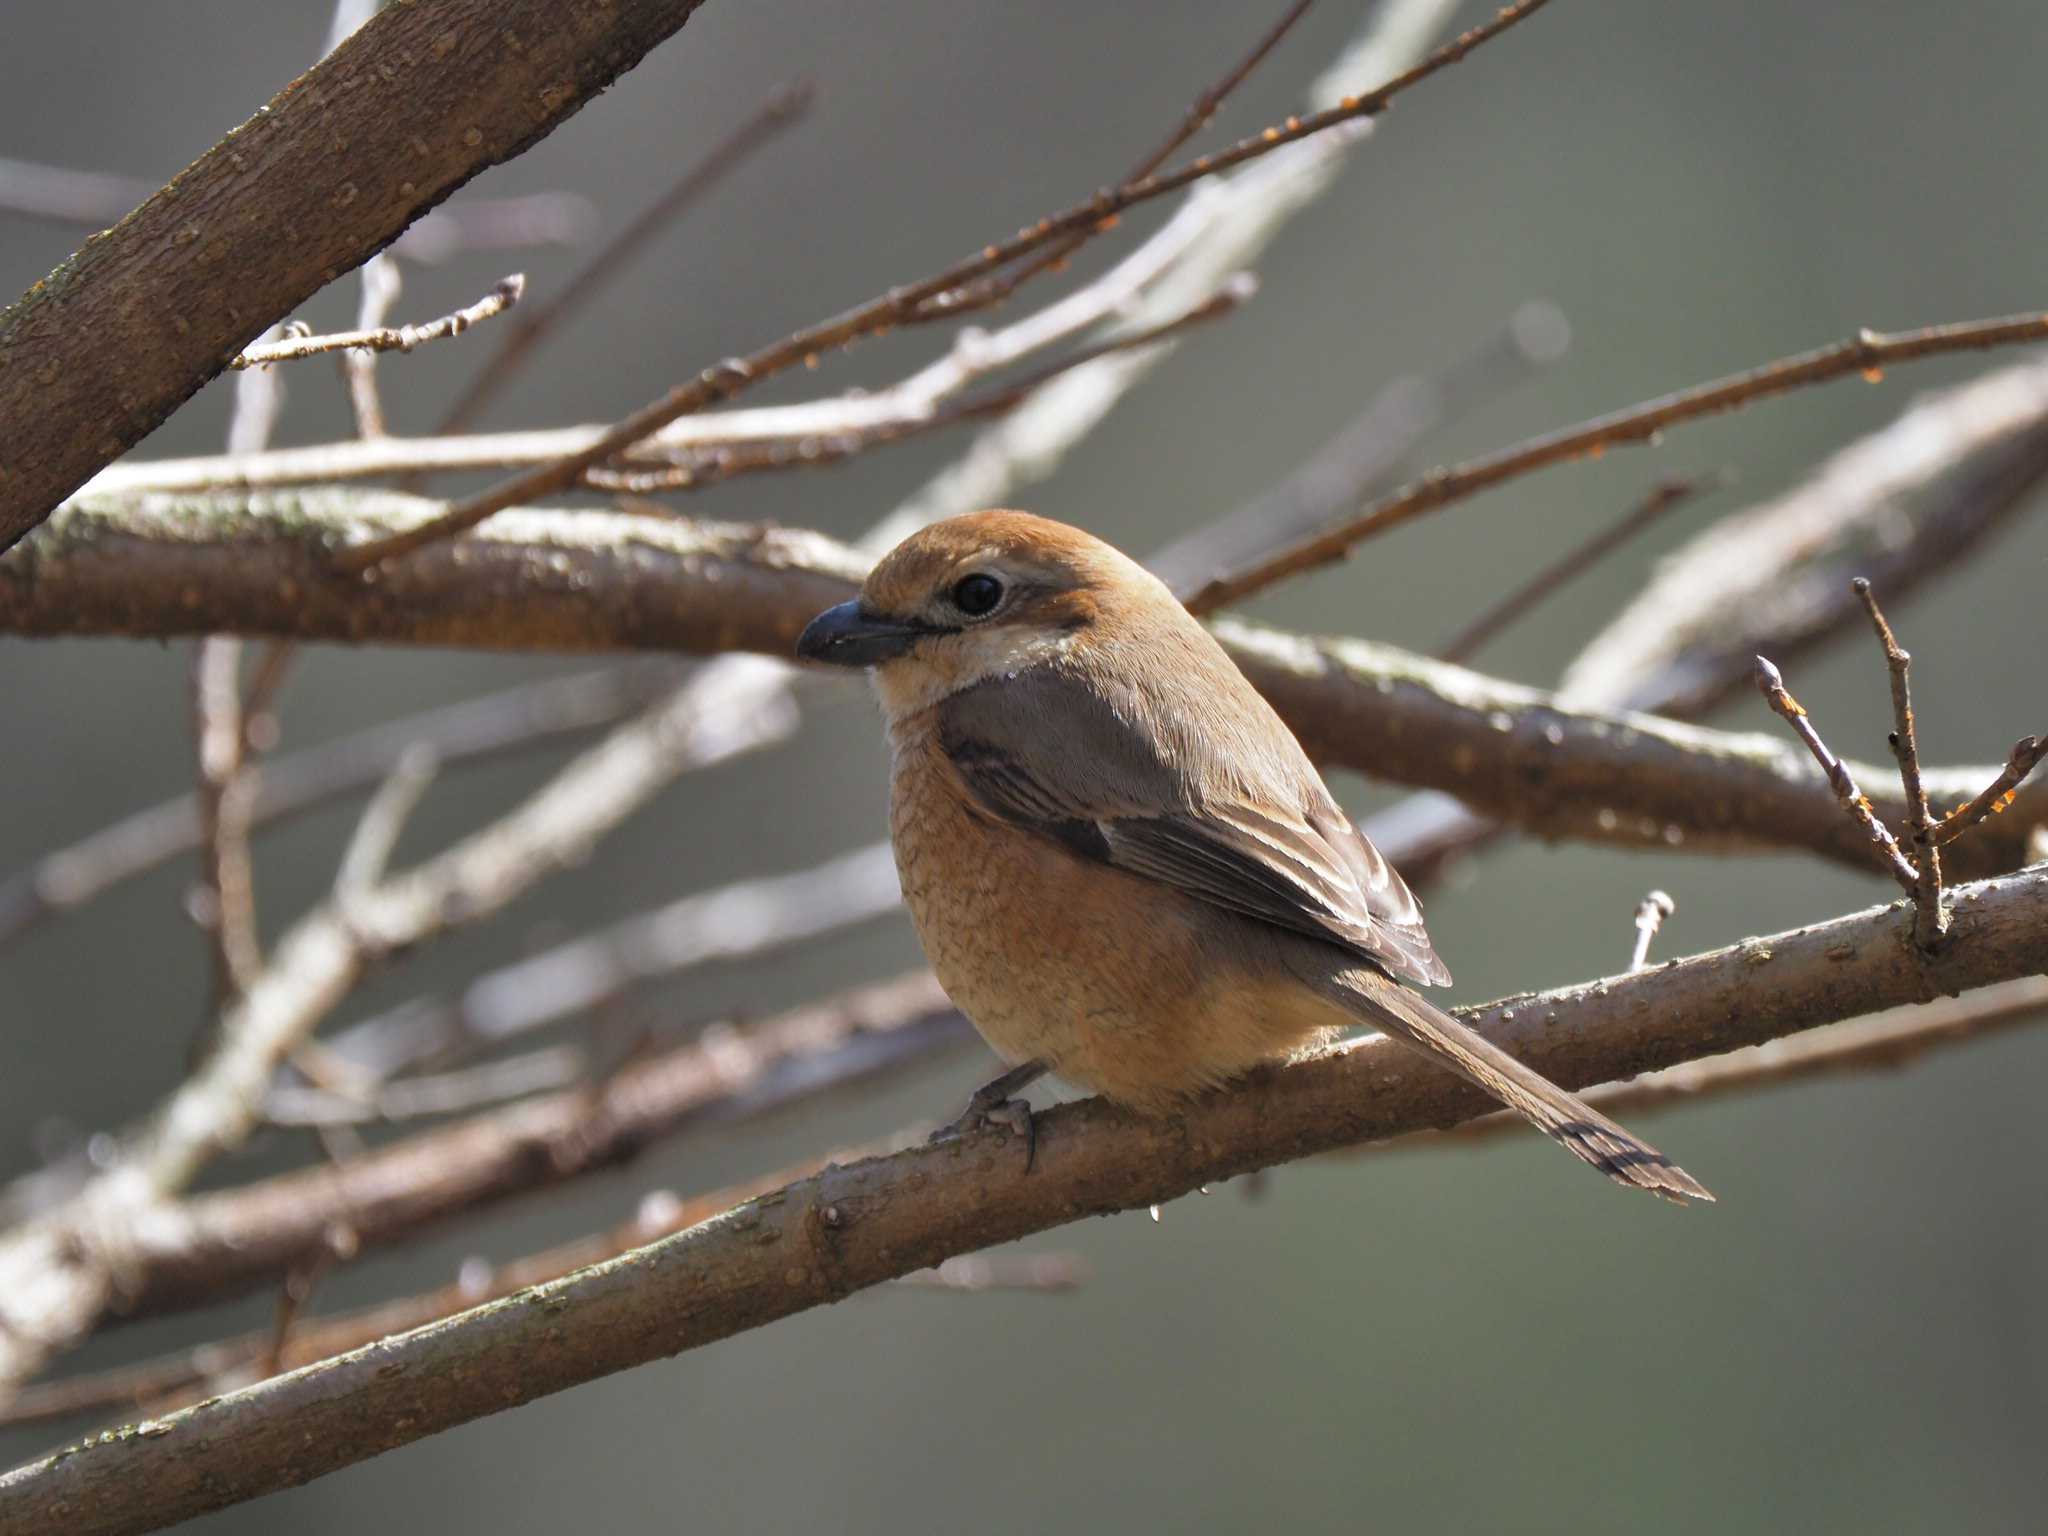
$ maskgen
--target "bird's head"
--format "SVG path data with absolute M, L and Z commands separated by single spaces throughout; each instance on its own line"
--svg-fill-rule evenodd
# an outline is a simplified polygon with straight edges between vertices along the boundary
M 1059 660 L 1159 611 L 1184 614 L 1167 589 L 1141 567 L 1100 540 L 1065 524 L 1016 511 L 986 511 L 942 520 L 908 537 L 876 565 L 856 599 L 829 609 L 810 622 L 797 643 L 800 658 L 832 664 L 873 668 L 885 709 L 894 717 L 914 711 L 988 678 Z

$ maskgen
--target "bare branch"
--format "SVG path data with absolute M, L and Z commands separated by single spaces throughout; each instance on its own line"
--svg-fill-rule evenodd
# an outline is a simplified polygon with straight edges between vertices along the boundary
M 408 224 L 482 170 L 515 156 L 564 121 L 686 21 L 701 0 L 628 0 L 565 11 L 552 0 L 444 0 L 430 7 L 390 5 L 127 217 L 83 248 L 0 316 L 0 345 L 13 361 L 0 375 L 0 418 L 9 422 L 9 475 L 0 485 L 0 549 L 15 542 L 93 473 L 139 441 L 264 329 L 395 238 Z M 500 45 L 507 32 L 521 39 L 517 49 Z
M 640 645 L 675 651 L 749 649 L 786 656 L 804 622 L 852 593 L 867 567 L 864 556 L 815 534 L 588 512 L 516 511 L 463 543 L 460 560 L 439 549 L 396 567 L 369 588 L 323 579 L 320 553 L 356 526 L 408 526 L 440 504 L 390 494 L 331 491 L 288 497 L 143 500 L 141 504 L 76 502 L 20 550 L 0 560 L 0 629 L 46 633 L 238 628 L 303 637 L 564 649 Z M 1230 621 L 1215 631 L 1319 761 L 1448 792 L 1542 834 L 1680 847 L 1790 846 L 1868 865 L 1821 780 L 1780 744 L 1609 711 L 1570 709 L 1552 696 L 1356 640 L 1309 640 Z M 2031 787 L 2023 814 L 1958 849 L 1958 872 L 1987 873 L 2021 863 L 2028 821 L 2043 819 Z M 1994 776 L 1993 769 L 1944 770 L 1930 779 L 1931 792 L 1964 800 Z M 185 600 L 194 589 L 207 596 L 196 613 Z
M 311 912 L 279 941 L 268 968 L 222 1021 L 216 1045 L 143 1131 L 127 1140 L 107 1167 L 58 1209 L 0 1236 L 0 1383 L 15 1383 L 92 1327 L 117 1292 L 129 1235 L 164 1198 L 184 1188 L 211 1159 L 243 1140 L 260 1121 L 264 1095 L 277 1068 L 379 957 L 488 916 L 585 851 L 679 772 L 757 748 L 794 729 L 790 704 L 727 713 L 727 694 L 747 684 L 744 669 L 728 668 L 707 684 L 709 671 L 577 759 L 514 811 L 401 876 Z
M 1633 946 L 1628 969 L 1632 974 L 1647 968 L 1649 950 L 1664 921 L 1675 913 L 1675 902 L 1665 891 L 1653 890 L 1647 894 L 1636 910 L 1634 921 L 1637 936 Z
M 751 878 L 689 896 L 478 975 L 454 995 L 416 998 L 335 1034 L 325 1044 L 338 1058 L 374 1080 L 391 1078 L 420 1064 L 503 1043 L 519 1035 L 594 1011 L 653 981 L 665 980 L 713 962 L 760 958 L 897 911 L 900 899 L 892 853 L 879 843 L 791 874 Z
M 1670 511 L 1719 484 L 1722 476 L 1661 481 L 1620 520 L 1570 549 L 1472 620 L 1435 652 L 1441 660 L 1462 663 L 1508 627 L 1580 575 L 1663 519 Z
M 441 422 L 439 434 L 462 431 L 518 372 L 544 339 L 598 295 L 652 240 L 761 149 L 808 114 L 815 92 L 807 81 L 781 87 L 690 168 L 659 199 L 615 235 L 545 303 L 529 306 L 510 322 L 508 335 Z
M 377 327 L 327 334 L 294 336 L 245 350 L 229 360 L 226 367 L 238 370 L 281 363 L 346 349 L 408 352 L 425 343 L 458 336 L 473 325 L 502 313 L 517 303 L 524 290 L 525 276 L 516 272 L 500 279 L 489 293 L 469 305 L 420 326 Z
M 154 1206 L 133 1224 L 125 1248 L 121 1319 L 189 1308 L 275 1285 L 338 1222 L 349 1224 L 364 1252 L 383 1249 L 501 1201 L 621 1164 L 656 1140 L 697 1124 L 745 1117 L 795 1098 L 873 1076 L 943 1045 L 965 1044 L 974 1036 L 927 972 L 914 974 L 742 1027 L 712 1027 L 696 1041 L 643 1055 L 603 1078 L 389 1142 L 345 1162 L 293 1171 L 235 1189 Z
M 1178 1120 L 1140 1121 L 1094 1101 L 1059 1106 L 1039 1117 L 1039 1167 L 1029 1176 L 995 1144 L 999 1132 L 832 1167 L 657 1243 L 446 1321 L 43 1458 L 0 1478 L 0 1515 L 21 1528 L 103 1533 L 141 1531 L 322 1474 L 450 1427 L 634 1365 L 758 1327 L 924 1267 L 1093 1214 L 1142 1208 L 1258 1167 L 1366 1141 L 1459 1123 L 1495 1107 L 1478 1091 L 1447 1073 L 1417 1070 L 1402 1046 L 1376 1037 L 1317 1053 L 1200 1101 Z M 2048 970 L 2048 873 L 1958 889 L 1953 943 L 1933 957 L 1900 943 L 1900 914 L 1879 909 L 1584 986 L 1514 998 L 1470 1014 L 1473 1024 L 1555 1081 L 1573 1088 L 1763 1041 L 1941 991 L 1956 991 Z
M 1201 614 L 1237 602 L 1282 579 L 1341 560 L 1357 542 L 1521 475 L 1568 460 L 1598 456 L 1610 447 L 1653 441 L 1666 427 L 1733 410 L 1758 400 L 1854 374 L 1880 377 L 1887 367 L 1927 357 L 2048 340 L 2048 314 L 2036 313 L 1979 321 L 1948 323 L 1887 336 L 1866 328 L 1843 342 L 1781 359 L 1538 437 L 1461 465 L 1437 469 L 1364 510 L 1223 575 L 1187 596 L 1188 607 Z
M 1894 420 L 1846 445 L 1790 490 L 1713 523 L 1658 565 L 1641 594 L 1605 625 L 1568 668 L 1559 691 L 1574 702 L 1695 717 L 1750 686 L 1753 654 L 1760 650 L 1787 661 L 1862 614 L 1848 582 L 1859 573 L 1881 584 L 1894 602 L 1957 565 L 2020 512 L 2048 474 L 2048 359 L 2032 359 L 2002 367 L 1914 400 Z
M 1786 720 L 1821 768 L 1844 811 L 1863 829 L 1886 869 L 1909 895 L 1915 894 L 1919 884 L 1918 872 L 1903 854 L 1894 838 L 1877 816 L 1872 801 L 1861 791 L 1851 770 L 1827 748 L 1806 711 L 1786 689 L 1781 673 L 1768 659 L 1758 655 L 1755 660 L 1757 686 L 1772 710 Z
M 193 916 L 207 936 L 213 959 L 215 1008 L 223 1008 L 242 996 L 263 968 L 258 935 L 249 840 L 251 809 L 258 781 L 246 764 L 246 740 L 240 678 L 242 642 L 228 636 L 203 639 L 194 650 L 192 700 L 198 763 L 196 796 L 202 871 L 192 899 Z
M 1931 841 L 1938 846 L 1951 843 L 1989 816 L 2007 811 L 2015 802 L 2022 783 L 2048 752 L 2048 736 L 2026 736 L 2016 742 L 1999 774 L 1986 788 L 1951 812 L 1931 833 Z
M 377 352 L 370 348 L 346 348 L 337 357 L 348 393 L 359 439 L 378 440 L 386 435 L 386 424 L 377 377 Z M 403 284 L 398 264 L 387 252 L 380 252 L 359 269 L 360 294 L 357 321 L 357 331 L 383 331 L 389 314 L 401 295 Z
M 600 670 L 524 683 L 498 692 L 392 719 L 369 729 L 265 762 L 249 811 L 252 829 L 280 822 L 380 784 L 415 745 L 430 751 L 445 770 L 583 738 L 670 693 L 681 679 L 676 667 L 637 660 Z M 89 903 L 114 886 L 200 845 L 202 834 L 196 796 L 186 795 L 140 810 L 0 880 L 0 949 L 14 942 L 38 923 Z M 253 730 L 265 691 L 260 673 L 248 688 L 245 713 Z
M 455 505 L 432 522 L 341 551 L 333 557 L 338 570 L 359 573 L 474 527 L 501 510 L 558 492 L 576 483 L 584 472 L 681 417 L 698 412 L 817 355 L 910 320 L 940 318 L 948 311 L 929 302 L 1072 235 L 1093 235 L 1112 227 L 1123 211 L 1300 140 L 1378 115 L 1403 91 L 1437 74 L 1546 4 L 1548 0 L 1517 0 L 1486 24 L 1468 31 L 1386 85 L 1306 118 L 1297 117 L 1181 167 L 1103 191 L 925 279 L 896 288 L 834 318 L 808 326 L 745 357 L 718 363 L 618 422 L 587 447 L 500 483 Z
M 1867 579 L 1858 578 L 1851 587 L 1866 609 L 1886 659 L 1896 726 L 1890 738 L 1905 796 L 1904 828 L 1912 850 L 1911 861 L 1917 873 L 1913 895 L 1917 906 L 1916 941 L 1924 948 L 1934 947 L 1946 932 L 1940 852 L 1931 837 L 1933 823 L 1923 782 L 1916 727 L 1910 692 L 1910 656 L 1898 643 Z

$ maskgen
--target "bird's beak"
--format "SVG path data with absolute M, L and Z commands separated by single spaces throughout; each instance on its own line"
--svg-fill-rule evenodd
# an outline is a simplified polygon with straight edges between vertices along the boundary
M 796 655 L 802 659 L 848 667 L 872 666 L 904 655 L 918 638 L 928 632 L 924 627 L 865 614 L 857 601 L 847 601 L 826 610 L 810 621 L 797 642 Z

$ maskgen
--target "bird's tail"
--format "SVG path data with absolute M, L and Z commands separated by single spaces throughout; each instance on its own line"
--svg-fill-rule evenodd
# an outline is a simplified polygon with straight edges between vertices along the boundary
M 1418 995 L 1383 977 L 1354 970 L 1345 974 L 1343 990 L 1347 1003 L 1367 1021 L 1467 1078 L 1577 1156 L 1617 1182 L 1678 1203 L 1712 1202 L 1715 1197 L 1669 1158 Z

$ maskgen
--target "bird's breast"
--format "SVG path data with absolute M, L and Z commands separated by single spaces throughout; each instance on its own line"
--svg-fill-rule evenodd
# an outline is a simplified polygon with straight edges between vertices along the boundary
M 913 722 L 893 727 L 892 839 L 906 903 L 939 982 L 999 1055 L 1011 1063 L 1042 1059 L 1062 1078 L 1142 1110 L 1156 1111 L 1297 1046 L 1328 1022 L 1319 1003 L 1313 1020 L 1273 1005 L 1269 936 L 1244 920 L 1156 883 L 1078 856 L 1059 843 L 993 816 L 976 802 L 935 736 Z

